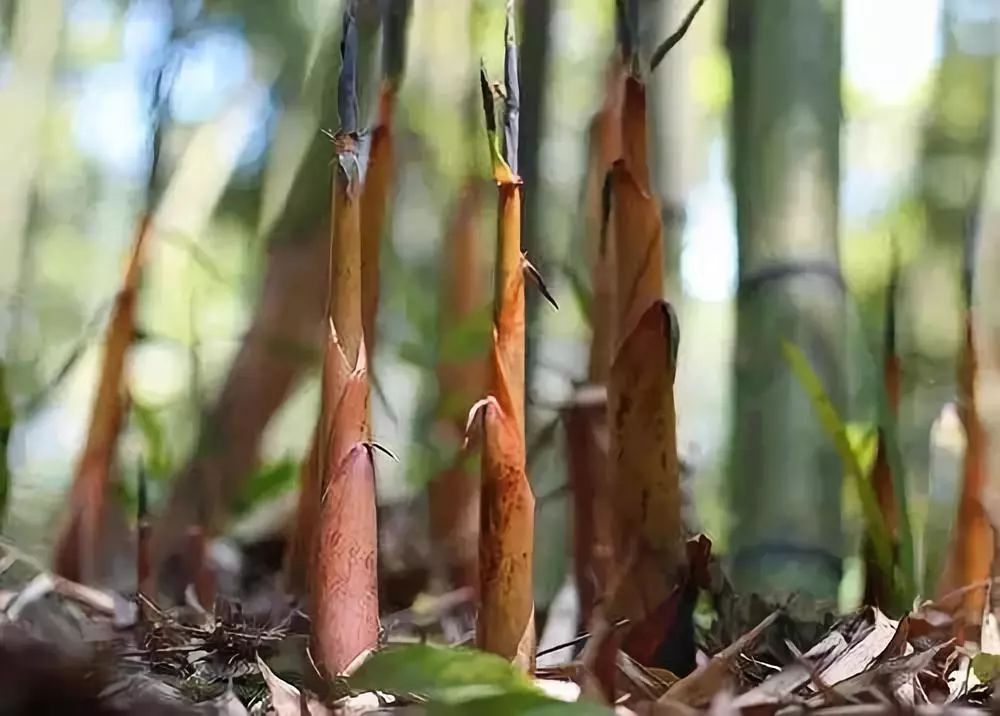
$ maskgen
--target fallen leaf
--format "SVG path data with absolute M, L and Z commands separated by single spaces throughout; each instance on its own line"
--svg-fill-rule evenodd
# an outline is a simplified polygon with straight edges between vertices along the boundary
M 827 703 L 831 694 L 845 701 L 878 686 L 883 692 L 894 693 L 901 687 L 911 682 L 921 670 L 925 669 L 942 650 L 953 646 L 952 641 L 920 652 L 885 660 L 836 684 L 828 684 L 827 693 L 821 693 L 806 701 L 805 705 L 811 709 Z
M 271 698 L 271 706 L 277 716 L 324 716 L 331 712 L 313 697 L 306 697 L 303 710 L 303 698 L 299 689 L 275 675 L 257 653 L 256 662 Z
M 741 709 L 759 706 L 782 704 L 792 699 L 792 695 L 809 682 L 812 673 L 819 673 L 848 649 L 848 643 L 840 632 L 833 630 L 825 637 L 794 662 L 786 666 L 779 672 L 770 676 L 760 684 L 738 696 L 734 702 L 734 706 Z
M 581 691 L 580 686 L 572 681 L 564 680 L 546 679 L 536 678 L 533 682 L 537 688 L 549 697 L 560 701 L 569 702 L 575 702 L 579 699 Z
M 990 683 L 996 680 L 1000 675 L 1000 655 L 991 653 L 981 652 L 973 657 L 971 661 L 971 666 L 974 673 L 981 683 Z
M 983 618 L 979 642 L 981 651 L 992 654 L 1000 654 L 1000 627 L 995 614 L 990 611 L 988 611 L 988 606 L 983 616 Z
M 466 648 L 450 648 L 427 645 L 412 645 L 386 648 L 373 654 L 348 680 L 354 690 L 387 692 L 398 696 L 417 695 L 434 701 L 457 703 L 479 697 L 520 692 L 538 695 L 539 691 L 523 671 L 501 656 Z
M 217 716 L 249 716 L 248 712 L 245 707 L 230 687 L 220 696 L 211 702 L 212 713 L 217 714 Z
M 717 694 L 729 688 L 732 680 L 733 663 L 740 653 L 753 644 L 768 627 L 775 622 L 781 612 L 774 611 L 751 630 L 711 658 L 709 662 L 699 667 L 691 674 L 674 684 L 656 703 L 661 704 L 673 702 L 692 707 L 703 707 L 709 704 Z
M 873 620 L 871 629 L 861 638 L 849 647 L 840 658 L 817 674 L 824 684 L 832 686 L 850 678 L 864 671 L 874 664 L 889 646 L 899 629 L 900 623 L 889 618 L 877 608 L 872 608 Z

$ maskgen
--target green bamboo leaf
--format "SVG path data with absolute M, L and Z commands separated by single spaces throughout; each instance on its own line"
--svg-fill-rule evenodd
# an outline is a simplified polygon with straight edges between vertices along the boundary
M 431 704 L 426 712 L 431 716 L 507 716 L 512 713 L 521 716 L 609 716 L 615 712 L 594 702 L 566 702 L 553 699 L 542 695 L 526 693 L 515 693 L 476 699 L 457 704 Z
M 430 700 L 454 704 L 474 699 L 511 694 L 541 695 L 525 674 L 501 657 L 469 648 L 449 648 L 426 645 L 414 645 L 388 648 L 377 653 L 365 662 L 349 680 L 350 688 L 362 691 L 380 691 L 398 695 L 416 694 Z
M 163 478 L 170 473 L 170 458 L 165 439 L 165 430 L 155 409 L 133 398 L 131 405 L 139 430 L 143 437 L 145 444 L 145 463 L 154 478 Z
M 235 505 L 235 513 L 244 514 L 261 503 L 276 497 L 292 487 L 296 483 L 299 472 L 298 464 L 294 460 L 285 459 L 275 463 L 269 464 L 262 467 L 253 474 L 247 483 L 246 488 Z
M 883 378 L 877 394 L 877 416 L 878 424 L 882 431 L 886 455 L 892 479 L 896 511 L 898 517 L 899 567 L 902 583 L 898 585 L 900 608 L 908 609 L 917 593 L 917 580 L 913 532 L 911 524 L 904 469 L 897 429 L 896 416 L 890 405 Z
M 833 443 L 849 477 L 855 485 L 879 566 L 888 575 L 894 575 L 892 551 L 888 530 L 880 510 L 875 493 L 862 468 L 848 438 L 847 428 L 825 390 L 820 379 L 813 370 L 808 360 L 799 348 L 786 340 L 782 340 L 781 346 L 783 356 L 808 396 L 823 428 Z
M 481 64 L 480 73 L 480 82 L 483 108 L 486 124 L 486 128 L 493 172 L 496 174 L 502 170 L 511 171 L 505 159 L 501 141 L 501 136 L 498 130 L 498 119 L 502 118 L 504 114 L 501 108 L 497 106 L 495 91 L 489 79 L 485 66 Z
M 858 462 L 864 473 L 869 474 L 873 468 L 877 453 L 877 425 L 867 422 L 850 422 L 845 425 L 847 437 Z
M 397 357 L 404 362 L 408 363 L 412 366 L 426 370 L 432 370 L 435 363 L 431 349 L 425 342 L 421 342 L 414 340 L 405 340 L 401 342 L 397 351 Z
M 876 370 L 880 385 L 876 392 L 877 420 L 881 431 L 891 478 L 898 522 L 898 559 L 902 582 L 897 587 L 902 609 L 908 609 L 917 593 L 917 573 L 915 559 L 914 537 L 911 525 L 904 468 L 897 430 L 895 408 L 890 403 L 885 370 Z M 892 265 L 886 296 L 886 312 L 884 330 L 883 361 L 897 355 L 896 338 L 896 301 L 899 278 L 899 258 L 896 234 L 890 234 L 890 250 Z
M 442 332 L 440 346 L 437 352 L 450 363 L 460 363 L 485 356 L 490 346 L 493 327 L 492 320 L 492 307 L 489 303 L 484 304 L 460 320 L 457 324 Z
M 971 664 L 974 673 L 980 682 L 989 684 L 1000 677 L 1000 655 L 981 652 L 973 657 Z
M 568 263 L 563 266 L 564 274 L 569 281 L 572 293 L 578 304 L 581 314 L 586 318 L 588 325 L 592 327 L 592 318 L 593 294 L 588 280 L 584 277 L 583 272 L 572 265 Z

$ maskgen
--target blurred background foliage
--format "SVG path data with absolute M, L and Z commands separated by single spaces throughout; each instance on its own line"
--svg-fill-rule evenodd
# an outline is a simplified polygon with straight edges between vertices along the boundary
M 157 501 L 196 448 L 201 415 L 216 397 L 254 315 L 272 246 L 298 240 L 327 210 L 329 149 L 318 129 L 335 126 L 329 110 L 341 8 L 337 0 L 3 0 L 0 9 L 0 382 L 0 411 L 12 488 L 4 534 L 32 553 L 45 555 L 86 426 L 99 357 L 99 338 L 137 217 L 150 201 L 158 224 L 139 310 L 141 333 L 128 375 L 134 406 L 120 449 L 123 482 L 132 493 L 140 457 L 154 479 Z M 987 182 L 1000 6 L 988 0 L 845 0 L 826 9 L 842 13 L 838 252 L 846 283 L 844 411 L 862 443 L 874 420 L 879 342 L 893 238 L 903 260 L 900 337 L 905 379 L 900 425 L 914 512 L 948 522 L 961 446 L 951 412 L 931 426 L 954 395 L 955 358 L 961 338 L 963 223 Z M 485 181 L 488 160 L 476 105 L 478 58 L 499 77 L 503 12 L 500 0 L 415 0 L 396 122 L 398 147 L 394 202 L 383 257 L 374 433 L 401 461 L 378 460 L 378 492 L 384 504 L 420 502 L 423 488 L 458 447 L 432 429 L 437 403 L 434 368 L 440 355 L 460 356 L 481 346 L 490 309 L 444 336 L 438 328 L 442 239 L 459 189 L 471 171 Z M 678 305 L 682 334 L 676 387 L 681 453 L 693 467 L 691 495 L 702 526 L 723 553 L 735 505 L 727 505 L 724 474 L 742 456 L 730 454 L 737 275 L 736 202 L 730 180 L 729 113 L 734 94 L 726 45 L 727 3 L 710 0 L 688 35 L 650 79 L 654 168 L 669 249 L 667 297 Z M 574 286 L 586 274 L 581 199 L 588 123 L 602 100 L 604 72 L 614 39 L 611 0 L 533 0 L 522 24 L 524 83 L 544 67 L 544 82 L 533 90 L 541 108 L 534 132 L 537 170 L 528 182 L 526 245 L 562 308 L 533 311 L 529 403 L 536 441 L 530 472 L 539 499 L 536 593 L 545 604 L 563 582 L 568 528 L 560 431 L 547 430 L 560 404 L 586 376 L 588 329 Z M 311 370 L 266 428 L 255 473 L 237 508 L 242 513 L 292 490 L 318 406 L 316 372 Z M 646 0 L 641 39 L 647 51 L 672 31 L 689 7 L 679 0 Z M 860 598 L 855 556 L 861 518 L 856 499 L 845 490 L 845 603 Z M 165 67 L 161 160 L 149 192 L 152 78 Z M 368 27 L 361 96 L 364 117 L 372 120 L 377 86 L 377 34 Z M 495 208 L 484 200 L 480 236 L 489 258 Z M 998 263 L 976 267 L 995 283 Z M 776 32 L 798 33 L 791 20 Z

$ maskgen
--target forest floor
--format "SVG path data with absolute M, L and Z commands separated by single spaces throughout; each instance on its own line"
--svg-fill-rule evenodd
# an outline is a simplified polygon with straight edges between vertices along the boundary
M 467 643 L 473 620 L 472 594 L 465 590 L 420 598 L 413 607 L 383 618 L 384 646 L 358 659 L 345 678 L 321 680 L 308 651 L 308 619 L 276 592 L 258 594 L 241 603 L 217 599 L 213 610 L 203 608 L 190 588 L 184 606 L 163 609 L 139 594 L 121 594 L 77 584 L 39 569 L 8 550 L 0 560 L 0 575 L 20 586 L 0 591 L 0 714 L 84 713 L 105 714 L 308 714 L 393 712 L 467 714 L 490 713 L 599 714 L 613 712 L 603 704 L 586 635 L 576 639 L 565 661 L 546 660 L 531 680 L 496 657 L 460 647 L 448 649 L 428 645 Z M 721 616 L 698 636 L 697 668 L 682 677 L 661 668 L 647 668 L 619 651 L 614 675 L 615 711 L 622 714 L 752 713 L 757 714 L 813 712 L 826 714 L 947 713 L 997 708 L 992 685 L 1000 676 L 1000 627 L 989 612 L 967 642 L 954 638 L 964 630 L 958 616 L 963 594 L 988 585 L 975 585 L 936 602 L 926 602 L 897 620 L 872 607 L 817 623 L 795 622 L 787 609 L 774 610 L 747 632 L 737 636 Z

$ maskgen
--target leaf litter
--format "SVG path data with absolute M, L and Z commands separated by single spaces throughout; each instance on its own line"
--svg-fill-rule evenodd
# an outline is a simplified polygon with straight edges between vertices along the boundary
M 802 625 L 794 623 L 787 609 L 774 609 L 754 627 L 710 656 L 705 651 L 734 625 L 717 622 L 699 637 L 699 666 L 687 675 L 645 665 L 617 649 L 613 662 L 614 696 L 609 702 L 587 677 L 594 644 L 623 627 L 620 623 L 600 625 L 598 608 L 589 634 L 573 640 L 581 651 L 565 662 L 528 675 L 502 657 L 445 643 L 445 625 L 469 600 L 468 590 L 423 598 L 419 608 L 386 620 L 380 645 L 348 667 L 349 676 L 324 680 L 318 676 L 308 648 L 309 621 L 291 606 L 272 605 L 269 613 L 245 614 L 238 603 L 219 598 L 209 611 L 193 605 L 164 609 L 142 595 L 123 595 L 79 584 L 37 569 L 21 588 L 0 593 L 0 661 L 12 664 L 3 678 L 30 685 L 32 678 L 50 681 L 64 699 L 79 698 L 117 710 L 92 711 L 66 706 L 65 713 L 222 713 L 226 714 L 497 713 L 594 714 L 611 712 L 643 714 L 706 713 L 895 713 L 899 710 L 932 714 L 990 707 L 996 677 L 1000 635 L 992 613 L 984 619 L 978 645 L 957 643 L 952 637 L 961 621 L 962 594 L 922 604 L 898 620 L 868 606 L 833 623 L 814 643 L 801 643 Z M 4 713 L 33 713 L 25 706 L 1 704 Z M 730 592 L 711 587 L 710 599 L 733 599 Z M 85 690 L 71 684 L 78 673 L 88 673 Z M 44 676 L 28 677 L 29 666 Z M 719 615 L 727 612 L 717 601 Z

